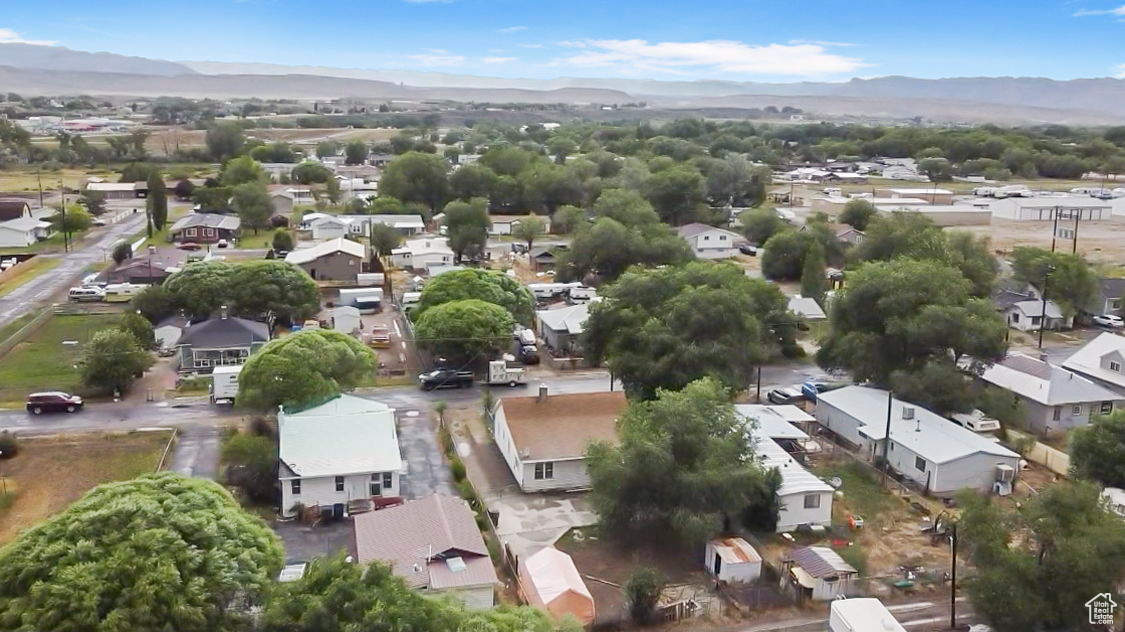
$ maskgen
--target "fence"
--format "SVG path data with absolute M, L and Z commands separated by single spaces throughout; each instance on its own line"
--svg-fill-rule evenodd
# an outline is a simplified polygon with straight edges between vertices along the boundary
M 54 315 L 53 309 L 43 309 L 28 322 L 18 330 L 10 335 L 7 339 L 0 341 L 0 358 L 8 353 L 17 345 L 25 340 L 33 334 L 49 319 Z
M 1070 457 L 1065 453 L 1035 440 L 1034 445 L 1023 456 L 1030 461 L 1044 466 L 1056 474 L 1063 476 L 1068 476 L 1070 467 Z M 1013 439 L 1020 440 L 1025 438 L 1034 440 L 1034 436 L 1009 429 L 1008 433 Z
M 17 259 L 19 262 L 0 273 L 0 283 L 20 274 L 24 271 L 24 265 L 35 260 L 36 255 L 12 255 L 3 257 L 6 259 Z

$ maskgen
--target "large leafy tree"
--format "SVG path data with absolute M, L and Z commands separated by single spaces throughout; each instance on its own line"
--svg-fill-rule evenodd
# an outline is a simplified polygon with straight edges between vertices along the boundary
M 595 443 L 589 447 L 586 458 L 592 486 L 591 498 L 604 528 L 621 536 L 639 532 L 672 533 L 695 544 L 723 530 L 756 500 L 755 490 L 766 482 L 764 472 L 756 465 L 743 423 L 730 403 L 726 389 L 717 380 L 706 378 L 688 384 L 681 391 L 659 390 L 654 401 L 631 403 L 619 424 L 619 444 Z
M 1038 247 L 1021 246 L 1014 249 L 1012 255 L 1013 276 L 1018 280 L 1036 286 L 1042 290 L 1045 276 L 1047 284 L 1046 289 L 1048 299 L 1057 302 L 1065 314 L 1072 315 L 1092 303 L 1097 298 L 1098 286 L 1097 275 L 1081 256 L 1059 252 L 1054 252 Z
M 203 318 L 216 313 L 227 303 L 226 293 L 230 287 L 230 278 L 234 267 L 225 261 L 208 261 L 188 263 L 183 269 L 167 278 L 163 286 L 174 298 L 174 303 L 185 311 L 189 316 Z
M 415 331 L 418 344 L 432 352 L 460 362 L 468 362 L 502 348 L 505 343 L 509 342 L 515 321 L 512 316 L 504 307 L 478 299 L 466 299 L 447 302 L 430 308 L 417 320 Z
M 239 377 L 238 403 L 257 409 L 275 409 L 279 404 L 290 408 L 302 408 L 325 400 L 343 391 L 357 386 L 373 375 L 377 360 L 374 352 L 352 337 L 332 330 L 309 329 L 272 341 L 248 359 Z
M 161 472 L 95 488 L 63 512 L 26 531 L 0 551 L 0 628 L 8 630 L 171 630 L 195 632 L 236 629 L 248 623 L 248 609 L 230 606 L 237 600 L 253 606 L 261 602 L 283 562 L 282 550 L 278 539 L 261 520 L 244 512 L 226 490 L 212 482 Z
M 152 349 L 155 344 L 155 337 L 152 323 L 140 313 L 135 311 L 123 313 L 118 323 L 118 328 L 131 334 L 142 349 Z
M 115 390 L 125 391 L 138 374 L 150 367 L 154 362 L 152 356 L 144 350 L 131 332 L 124 329 L 105 329 L 95 333 L 85 347 L 80 363 L 83 384 L 107 392 Z
M 815 249 L 819 250 L 821 259 L 830 262 L 838 262 L 843 247 L 829 228 L 823 222 L 810 222 L 802 230 L 786 229 L 774 233 L 763 245 L 762 264 L 763 274 L 770 279 L 798 280 L 802 276 L 807 256 Z
M 686 242 L 669 227 L 661 223 L 627 226 L 611 218 L 605 217 L 588 226 L 583 226 L 573 240 L 570 248 L 561 254 L 559 264 L 559 278 L 565 280 L 582 280 L 589 275 L 596 275 L 601 281 L 613 281 L 633 265 L 652 266 L 680 264 L 694 258 Z
M 348 143 L 344 148 L 345 154 L 345 161 L 347 165 L 359 165 L 364 163 L 367 158 L 369 150 L 367 144 L 362 141 L 357 140 Z
M 267 178 L 266 174 L 260 163 L 248 156 L 242 156 L 230 160 L 225 164 L 219 176 L 221 184 L 225 186 L 235 187 L 239 185 L 250 183 L 264 183 Z
M 698 262 L 683 266 L 631 271 L 600 292 L 606 299 L 591 306 L 591 314 L 583 335 L 584 350 L 593 358 L 604 361 L 630 392 L 651 398 L 658 388 L 678 389 L 704 376 L 714 377 L 727 388 L 738 391 L 749 384 L 754 367 L 769 357 L 779 336 L 791 338 L 790 320 L 786 313 L 786 302 L 776 286 L 748 277 L 735 265 Z
M 205 140 L 208 151 L 214 160 L 222 162 L 241 154 L 244 148 L 245 140 L 240 126 L 234 123 L 216 123 L 207 130 Z
M 452 600 L 431 599 L 408 587 L 384 565 L 376 563 L 366 567 L 348 562 L 341 556 L 314 560 L 300 580 L 279 586 L 262 614 L 259 628 L 264 632 L 337 632 L 374 630 L 451 632 L 458 630 L 488 632 L 551 632 L 560 629 L 540 611 L 530 607 L 501 607 L 489 610 L 469 610 Z M 560 628 L 574 632 L 581 627 L 576 625 Z
M 470 299 L 478 299 L 501 306 L 509 312 L 516 321 L 526 324 L 530 324 L 535 306 L 535 299 L 531 292 L 517 280 L 498 272 L 473 268 L 444 273 L 431 280 L 424 286 L 419 303 L 411 316 L 416 320 L 432 308 L 449 302 Z
M 841 223 L 847 224 L 861 231 L 865 230 L 873 217 L 877 216 L 877 211 L 874 205 L 868 200 L 858 198 L 853 199 L 846 203 L 838 218 Z
M 476 198 L 468 202 L 455 200 L 447 204 L 444 209 L 445 216 L 444 221 L 447 231 L 449 247 L 455 253 L 457 260 L 466 257 L 478 256 L 483 253 L 487 243 L 487 235 L 490 222 L 487 211 L 487 200 Z
M 294 183 L 308 185 L 306 184 L 325 183 L 334 177 L 332 171 L 320 163 L 313 161 L 306 161 L 297 165 L 291 172 L 291 178 Z
M 399 156 L 388 165 L 380 181 L 380 192 L 406 202 L 416 202 L 423 203 L 432 210 L 440 208 L 448 197 L 448 183 L 446 175 L 447 165 L 440 156 L 415 151 L 411 151 Z
M 163 285 L 153 285 L 145 288 L 132 299 L 131 306 L 138 311 L 154 324 L 173 314 L 177 308 L 177 297 Z
M 1075 476 L 1096 481 L 1105 486 L 1125 488 L 1125 410 L 1116 410 L 1110 415 L 1096 418 L 1092 424 L 1075 429 L 1070 437 L 1071 470 Z
M 882 385 L 892 384 L 894 375 L 905 385 L 904 376 L 926 369 L 931 378 L 939 371 L 949 374 L 957 372 L 957 362 L 963 358 L 972 358 L 978 367 L 1002 358 L 1006 351 L 1005 324 L 988 300 L 973 297 L 973 286 L 957 269 L 935 261 L 897 259 L 887 262 L 868 263 L 851 275 L 847 286 L 836 296 L 830 316 L 831 329 L 816 357 L 822 366 L 849 370 L 856 380 L 869 380 Z M 920 393 L 899 393 L 908 399 Z
M 613 188 L 604 190 L 595 202 L 593 208 L 595 217 L 608 217 L 626 226 L 638 226 L 655 224 L 660 221 L 660 217 L 649 202 L 638 192 L 630 189 L 620 189 Z
M 512 237 L 526 244 L 529 251 L 536 240 L 546 233 L 546 222 L 541 218 L 533 214 L 517 222 L 512 230 Z
M 662 219 L 672 225 L 683 224 L 695 218 L 699 208 L 705 202 L 706 184 L 700 171 L 689 164 L 677 164 L 654 174 L 647 180 L 645 188 L 646 195 Z
M 497 182 L 497 175 L 488 166 L 477 164 L 471 164 L 457 168 L 449 177 L 450 192 L 454 197 L 466 201 L 475 197 L 489 198 Z
M 786 228 L 786 223 L 773 208 L 755 208 L 743 212 L 738 217 L 743 233 L 749 241 L 757 245 L 761 245 L 765 243 L 775 234 Z
M 259 182 L 248 182 L 232 187 L 232 204 L 239 216 L 242 228 L 251 228 L 256 235 L 259 230 L 267 227 L 273 211 L 273 205 L 266 186 Z
M 283 319 L 298 320 L 313 317 L 320 309 L 320 295 L 316 284 L 304 270 L 276 259 L 270 260 L 263 259 L 231 264 L 229 284 L 224 290 L 224 295 L 230 306 L 233 314 L 250 318 L 257 318 L 267 314 L 273 314 Z
M 1092 597 L 1113 588 L 1119 582 L 1125 562 L 1125 531 L 1120 518 L 1101 505 L 1098 486 L 1083 482 L 1061 482 L 1047 487 L 1015 510 L 994 500 L 970 494 L 962 498 L 963 509 L 959 532 L 977 572 L 966 581 L 968 595 L 975 611 L 985 617 L 997 632 L 1023 632 L 1029 630 L 1070 630 L 1086 617 L 1085 603 Z

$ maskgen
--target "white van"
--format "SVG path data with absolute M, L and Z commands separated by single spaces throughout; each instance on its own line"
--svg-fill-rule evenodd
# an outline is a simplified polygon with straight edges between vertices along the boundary
M 128 302 L 143 290 L 147 286 L 136 284 L 122 283 L 120 284 L 109 284 L 104 289 L 104 300 L 107 302 Z
M 68 296 L 69 300 L 77 302 L 97 302 L 104 300 L 104 293 L 100 288 L 92 287 L 77 287 L 69 289 Z

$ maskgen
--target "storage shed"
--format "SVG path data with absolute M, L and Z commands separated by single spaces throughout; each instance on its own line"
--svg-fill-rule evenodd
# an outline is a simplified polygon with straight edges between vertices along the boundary
M 752 546 L 741 537 L 715 538 L 706 544 L 705 562 L 708 573 L 720 580 L 728 583 L 743 582 L 752 582 L 761 576 L 762 558 Z
M 594 599 L 569 555 L 553 547 L 547 547 L 519 560 L 519 581 L 521 592 L 529 604 L 547 612 L 557 619 L 570 615 L 587 628 L 594 622 L 596 613 Z

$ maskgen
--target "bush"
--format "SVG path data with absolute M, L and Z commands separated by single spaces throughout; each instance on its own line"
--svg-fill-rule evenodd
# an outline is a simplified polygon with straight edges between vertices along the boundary
M 643 624 L 650 622 L 665 584 L 663 576 L 655 569 L 648 567 L 637 567 L 632 572 L 626 582 L 624 587 L 630 614 L 636 624 Z
M 451 470 L 454 480 L 459 483 L 466 479 L 466 469 L 464 464 L 458 457 L 451 462 Z
M 237 434 L 227 439 L 222 448 L 222 456 L 227 465 L 227 482 L 242 489 L 249 499 L 261 502 L 272 502 L 276 500 L 275 482 L 277 471 L 277 446 L 270 438 L 245 434 Z
M 6 430 L 0 433 L 0 459 L 8 459 L 17 456 L 19 451 L 19 443 L 16 435 Z

